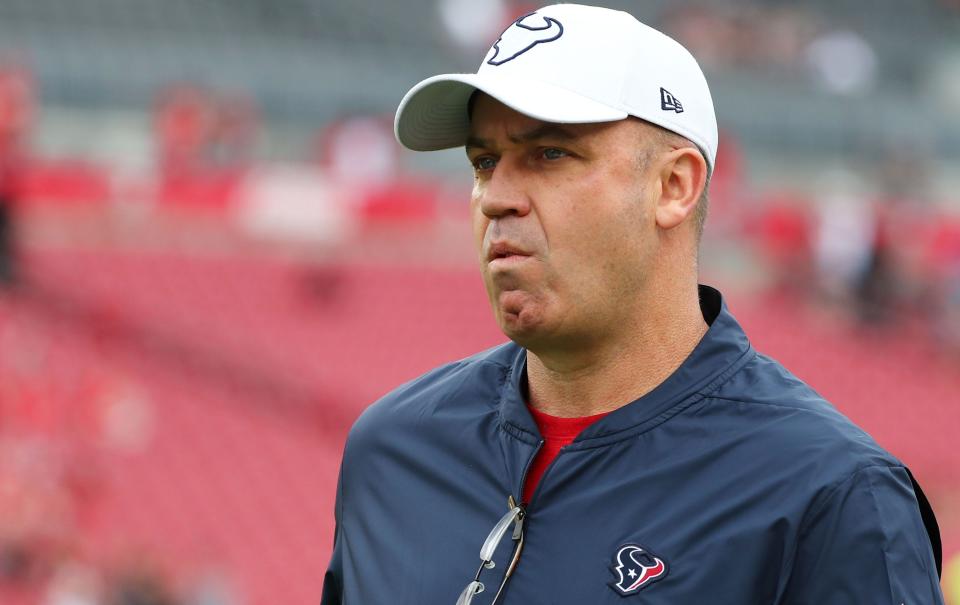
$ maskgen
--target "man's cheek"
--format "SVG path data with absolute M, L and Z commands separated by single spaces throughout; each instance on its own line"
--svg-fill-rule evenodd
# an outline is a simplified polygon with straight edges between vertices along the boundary
M 485 234 L 489 221 L 477 210 L 473 210 L 474 213 L 472 219 L 473 241 L 475 249 L 482 260 L 483 242 Z

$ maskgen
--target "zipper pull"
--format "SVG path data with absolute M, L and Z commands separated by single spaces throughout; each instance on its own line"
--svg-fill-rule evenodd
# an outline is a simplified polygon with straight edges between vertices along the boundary
M 515 523 L 514 530 L 512 536 L 512 540 L 515 541 L 522 540 L 523 534 L 523 527 L 525 520 L 526 515 L 525 511 L 521 506 L 521 510 L 518 515 L 517 520 Z
M 509 495 L 507 500 L 509 509 L 513 510 L 519 507 L 520 511 L 517 515 L 517 518 L 512 536 L 512 540 L 515 541 L 520 540 L 523 534 L 523 527 L 526 514 L 524 506 L 518 504 L 513 496 Z

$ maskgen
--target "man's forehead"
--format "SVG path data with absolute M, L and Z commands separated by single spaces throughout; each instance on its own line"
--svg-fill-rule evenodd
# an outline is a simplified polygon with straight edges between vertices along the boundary
M 471 106 L 470 132 L 467 141 L 467 147 L 476 146 L 487 146 L 495 142 L 510 142 L 518 144 L 543 139 L 573 141 L 594 135 L 624 121 L 603 123 L 563 124 L 539 120 L 521 113 L 483 93 L 478 93 Z

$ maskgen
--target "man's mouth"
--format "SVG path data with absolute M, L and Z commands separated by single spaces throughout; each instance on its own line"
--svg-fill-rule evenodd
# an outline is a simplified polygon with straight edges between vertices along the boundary
M 517 246 L 503 242 L 490 245 L 486 260 L 491 263 L 495 261 L 505 261 L 509 262 L 522 260 L 529 257 L 530 253 Z

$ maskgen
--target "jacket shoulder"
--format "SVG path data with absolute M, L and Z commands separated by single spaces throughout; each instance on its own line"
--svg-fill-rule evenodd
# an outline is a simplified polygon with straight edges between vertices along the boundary
M 514 343 L 505 343 L 463 359 L 439 366 L 397 387 L 366 408 L 354 424 L 348 438 L 348 443 L 366 434 L 388 428 L 393 431 L 411 424 L 419 424 L 427 420 L 440 422 L 452 414 L 469 414 L 493 409 L 498 402 L 502 385 L 507 379 L 515 357 L 523 352 Z
M 854 473 L 871 466 L 904 466 L 901 462 L 884 449 L 864 430 L 853 422 L 816 391 L 772 358 L 759 354 L 709 397 L 723 410 L 722 415 L 745 418 L 757 438 L 756 442 L 787 467 L 807 466 L 813 475 L 828 484 L 844 481 Z

